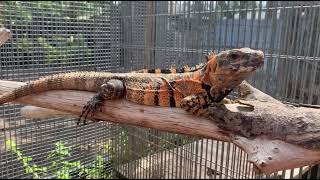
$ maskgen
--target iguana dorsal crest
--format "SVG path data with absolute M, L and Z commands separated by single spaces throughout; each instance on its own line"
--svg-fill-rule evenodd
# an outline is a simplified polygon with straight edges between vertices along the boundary
M 217 55 L 212 52 L 210 53 L 206 56 L 207 61 L 207 65 L 206 63 L 204 70 L 204 74 L 201 80 L 204 83 L 208 85 L 212 84 L 211 83 L 210 77 L 212 77 L 216 70 L 217 66 Z

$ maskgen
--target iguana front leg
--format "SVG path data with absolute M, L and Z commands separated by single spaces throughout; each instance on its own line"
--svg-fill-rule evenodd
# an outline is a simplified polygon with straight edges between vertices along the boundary
M 122 81 L 114 79 L 111 79 L 102 84 L 100 89 L 98 93 L 95 95 L 87 102 L 82 111 L 82 113 L 80 116 L 77 124 L 79 125 L 80 121 L 81 123 L 81 118 L 84 117 L 84 124 L 86 124 L 86 120 L 89 113 L 91 112 L 91 116 L 93 116 L 96 110 L 99 109 L 102 111 L 103 101 L 106 100 L 110 100 L 119 98 L 123 96 L 124 92 L 124 86 Z
M 210 99 L 210 98 L 205 91 L 204 93 L 201 93 L 193 95 L 188 96 L 181 100 L 180 107 L 188 112 L 191 112 L 192 114 L 201 116 L 202 115 L 206 115 L 207 113 L 207 108 L 213 103 Z

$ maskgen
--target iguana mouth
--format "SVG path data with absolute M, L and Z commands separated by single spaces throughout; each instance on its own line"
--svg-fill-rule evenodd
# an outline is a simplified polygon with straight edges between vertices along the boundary
M 253 55 L 252 59 L 251 59 L 249 64 L 250 66 L 259 67 L 263 65 L 264 63 L 264 53 L 262 51 L 258 50 L 259 51 L 256 51 Z

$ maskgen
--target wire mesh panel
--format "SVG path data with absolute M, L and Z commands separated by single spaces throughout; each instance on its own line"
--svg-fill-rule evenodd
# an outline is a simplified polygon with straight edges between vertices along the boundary
M 121 72 L 145 68 L 193 66 L 204 61 L 204 55 L 210 51 L 219 52 L 227 49 L 245 47 L 261 49 L 265 52 L 265 65 L 247 80 L 261 90 L 281 100 L 293 103 L 312 104 L 320 104 L 319 23 L 320 2 L 240 1 L 107 1 L 103 2 L 39 1 L 32 2 L 12 1 L 0 1 L 0 22 L 14 34 L 9 41 L 0 48 L 1 57 L 0 72 L 1 79 L 21 81 L 28 81 L 53 73 L 85 70 Z M 209 139 L 202 139 L 144 128 L 108 123 L 90 123 L 85 126 L 77 126 L 74 118 L 29 119 L 22 117 L 20 109 L 24 106 L 7 104 L 1 107 L 0 168 L 0 178 L 25 178 L 34 177 L 30 171 L 36 169 L 24 165 L 24 161 L 44 167 L 50 167 L 55 160 L 47 157 L 57 148 L 72 153 L 65 160 L 69 162 L 79 161 L 87 167 L 105 162 L 102 169 L 93 169 L 111 178 L 203 178 L 207 179 L 238 178 L 305 178 L 320 177 L 319 166 L 310 166 L 281 171 L 268 176 L 259 173 L 248 160 L 247 154 L 233 144 Z M 64 173 L 57 171 L 58 167 L 52 167 L 46 177 L 61 177 Z M 72 176 L 77 177 L 82 171 L 76 163 L 67 165 L 74 172 Z M 24 157 L 31 156 L 23 161 L 10 148 L 19 149 Z M 64 146 L 71 146 L 70 150 Z
M 242 1 L 164 1 L 144 2 L 123 2 L 126 7 L 130 4 L 129 8 L 124 8 L 120 18 L 126 28 L 125 36 L 130 38 L 122 42 L 121 48 L 127 53 L 130 60 L 138 57 L 136 49 L 140 49 L 140 64 L 144 67 L 163 67 L 168 68 L 172 66 L 181 67 L 187 65 L 192 66 L 204 61 L 204 55 L 210 51 L 219 52 L 227 49 L 245 47 L 263 50 L 265 54 L 265 62 L 264 67 L 258 70 L 248 81 L 261 90 L 279 99 L 287 102 L 305 104 L 319 104 L 319 75 L 317 46 L 318 30 L 317 14 L 319 10 L 319 2 Z M 191 139 L 185 136 L 179 136 L 180 140 L 186 142 L 178 145 L 174 144 L 162 149 L 163 145 L 159 145 L 158 149 L 145 154 L 143 153 L 149 146 L 168 137 L 160 132 L 155 132 L 128 127 L 124 130 L 133 142 L 145 142 L 136 144 L 124 143 L 128 147 L 127 153 L 131 155 L 131 161 L 125 161 L 116 167 L 118 171 L 126 177 L 137 178 L 268 178 L 278 178 L 315 177 L 320 175 L 316 173 L 312 174 L 310 170 L 313 166 L 281 171 L 268 176 L 258 173 L 247 161 L 247 155 L 232 144 L 203 139 Z M 160 138 L 154 142 L 149 136 Z M 117 157 L 122 158 L 123 154 L 119 153 Z M 118 143 L 120 147 L 123 143 Z
M 119 11 L 118 6 L 112 2 L 105 2 L 37 1 L 33 2 L 11 1 L 0 1 L 0 23 L 5 27 L 11 30 L 12 36 L 9 41 L 0 48 L 1 57 L 0 72 L 1 79 L 20 81 L 29 81 L 45 75 L 63 72 L 89 70 L 102 71 L 113 70 L 121 67 L 120 51 L 118 47 L 120 43 L 120 25 L 117 19 L 111 19 L 110 14 L 116 15 Z M 98 157 L 100 161 L 107 162 L 103 168 L 106 174 L 111 171 L 110 162 L 111 154 L 104 148 L 110 145 L 109 139 L 115 136 L 118 130 L 117 126 L 109 123 L 96 123 L 83 126 L 76 126 L 76 119 L 71 118 L 67 119 L 56 118 L 48 119 L 31 119 L 23 118 L 20 113 L 20 105 L 7 105 L 1 106 L 1 114 L 0 157 L 1 161 L 0 170 L 0 178 L 35 178 L 36 166 L 41 167 L 47 167 L 48 171 L 46 177 L 63 177 L 66 173 L 57 171 L 58 167 L 51 167 L 55 159 L 47 159 L 50 152 L 56 149 L 60 150 L 66 147 L 71 147 L 67 154 L 55 154 L 54 158 L 58 158 L 71 153 L 71 155 L 66 157 L 66 162 L 73 162 L 80 161 L 83 166 L 91 166 Z M 18 155 L 8 150 L 12 148 L 20 150 Z M 26 159 L 19 158 L 19 154 Z M 24 164 L 29 161 L 29 165 Z

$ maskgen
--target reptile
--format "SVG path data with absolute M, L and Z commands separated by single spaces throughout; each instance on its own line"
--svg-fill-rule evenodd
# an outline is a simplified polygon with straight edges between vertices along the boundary
M 181 73 L 140 73 L 136 72 L 122 73 L 100 72 L 72 72 L 56 74 L 43 77 L 4 94 L 0 98 L 0 104 L 2 104 L 13 101 L 18 98 L 32 94 L 38 93 L 51 90 L 77 90 L 97 92 L 84 106 L 78 122 L 79 123 L 83 117 L 85 122 L 89 113 L 93 116 L 95 112 L 103 106 L 103 101 L 108 100 L 123 98 L 131 102 L 143 105 L 170 107 L 177 107 L 182 108 L 196 115 L 200 115 L 209 104 L 219 102 L 226 96 L 245 79 L 254 73 L 256 69 L 263 65 L 264 55 L 262 51 L 248 48 L 241 48 L 222 51 L 219 54 L 211 53 L 207 56 L 207 61 L 204 65 L 193 71 Z

